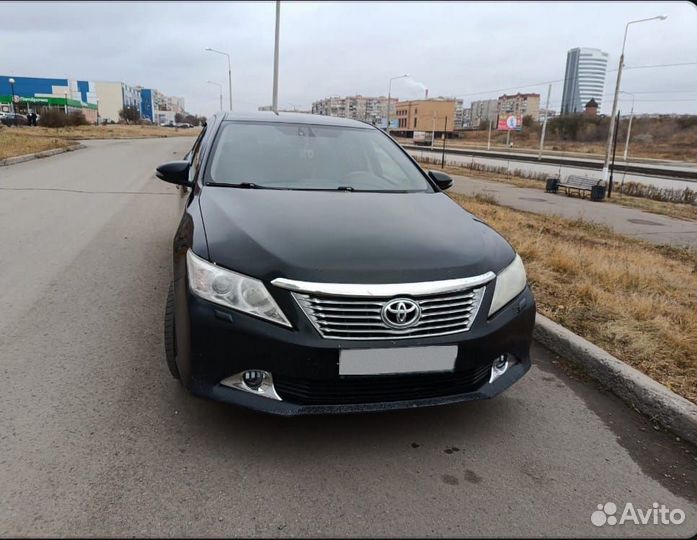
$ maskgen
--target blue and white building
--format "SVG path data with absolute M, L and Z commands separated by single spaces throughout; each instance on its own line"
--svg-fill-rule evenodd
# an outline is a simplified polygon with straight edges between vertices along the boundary
M 585 104 L 592 98 L 597 102 L 600 109 L 602 105 L 608 58 L 608 53 L 594 48 L 576 48 L 568 50 L 561 107 L 561 115 L 583 113 Z

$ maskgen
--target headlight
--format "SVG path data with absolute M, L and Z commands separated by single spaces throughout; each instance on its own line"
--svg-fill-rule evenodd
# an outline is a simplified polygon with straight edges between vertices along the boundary
M 523 291 L 527 283 L 526 274 L 523 263 L 519 255 L 516 256 L 512 263 L 504 269 L 497 275 L 494 293 L 489 313 L 490 316 L 499 310 L 516 296 Z
M 292 326 L 261 281 L 217 266 L 197 256 L 190 249 L 187 253 L 187 264 L 189 284 L 192 291 L 200 297 L 220 305 L 244 312 L 288 327 Z

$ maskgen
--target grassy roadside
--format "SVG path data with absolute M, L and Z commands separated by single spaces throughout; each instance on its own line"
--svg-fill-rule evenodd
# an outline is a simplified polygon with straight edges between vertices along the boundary
M 621 206 L 638 209 L 652 213 L 687 220 L 697 220 L 697 206 L 694 205 L 660 201 L 613 192 L 611 199 L 605 199 L 604 203 L 617 204 Z M 505 183 L 521 187 L 544 190 L 546 185 L 542 181 L 485 171 L 472 171 L 465 167 L 446 165 L 444 169 L 430 163 L 416 159 L 425 168 L 443 170 L 449 174 L 461 176 L 466 176 Z
M 0 160 L 10 157 L 34 153 L 57 148 L 63 148 L 77 144 L 76 142 L 57 137 L 26 137 L 22 132 L 8 129 L 0 129 Z
M 0 159 L 33 153 L 56 148 L 64 148 L 76 144 L 77 140 L 92 139 L 122 139 L 148 137 L 162 137 L 195 136 L 200 132 L 200 128 L 181 129 L 156 126 L 122 125 L 108 125 L 106 126 L 83 126 L 59 128 L 29 127 L 10 128 L 6 127 L 0 128 Z
M 592 342 L 693 402 L 697 402 L 697 366 L 695 360 L 697 352 L 697 255 L 694 251 L 653 245 L 616 234 L 604 226 L 582 221 L 525 212 L 498 205 L 491 196 L 470 197 L 452 192 L 451 198 L 472 213 L 484 220 L 507 238 L 523 258 L 541 313 Z

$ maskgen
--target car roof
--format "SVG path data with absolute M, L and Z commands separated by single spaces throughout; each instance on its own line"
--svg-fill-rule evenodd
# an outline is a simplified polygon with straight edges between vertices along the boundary
M 373 127 L 366 123 L 350 119 L 335 117 L 303 113 L 281 112 L 277 114 L 271 111 L 259 111 L 255 112 L 226 112 L 222 113 L 222 120 L 233 121 L 252 121 L 257 122 L 307 124 L 318 125 L 347 127 L 367 129 L 371 129 Z

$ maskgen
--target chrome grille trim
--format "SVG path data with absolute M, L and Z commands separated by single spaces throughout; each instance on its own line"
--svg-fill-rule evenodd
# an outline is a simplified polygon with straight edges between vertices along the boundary
M 436 281 L 407 283 L 373 284 L 320 283 L 300 281 L 283 278 L 276 278 L 270 282 L 275 286 L 297 292 L 322 295 L 349 297 L 367 297 L 369 303 L 375 297 L 385 299 L 397 296 L 421 296 L 468 290 L 487 283 L 495 278 L 495 274 L 490 271 L 481 275 L 464 278 Z
M 320 335 L 327 339 L 360 340 L 383 340 L 406 339 L 441 336 L 468 331 L 476 317 L 482 301 L 486 287 L 482 284 L 478 287 L 442 293 L 433 293 L 426 295 L 415 295 L 399 290 L 393 295 L 381 297 L 369 296 L 348 296 L 342 297 L 301 292 L 291 292 L 292 296 Z M 418 304 L 421 310 L 421 317 L 415 325 L 405 329 L 394 329 L 387 326 L 383 321 L 381 316 L 382 306 L 394 298 L 407 296 Z

